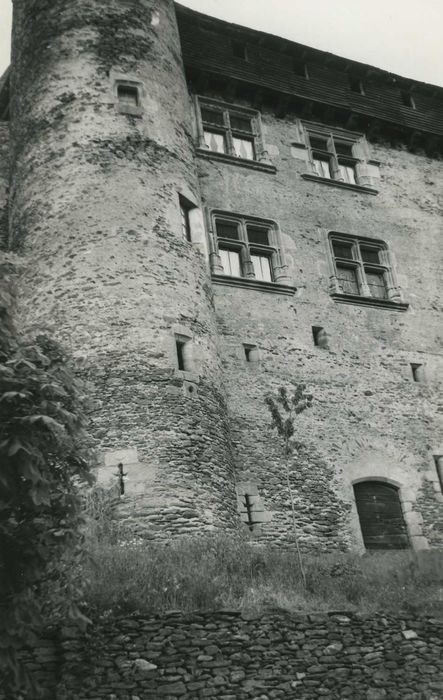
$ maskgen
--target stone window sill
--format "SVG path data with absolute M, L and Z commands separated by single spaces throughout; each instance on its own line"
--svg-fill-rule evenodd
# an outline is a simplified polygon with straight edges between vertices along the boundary
M 199 383 L 199 375 L 192 371 L 188 370 L 182 370 L 175 368 L 174 372 L 174 376 L 185 381 L 190 382 L 197 384 Z
M 142 117 L 143 115 L 143 108 L 141 107 L 130 107 L 128 106 L 124 107 L 120 105 L 117 105 L 117 111 L 121 114 L 137 117 Z
M 197 150 L 197 156 L 237 165 L 251 169 L 265 172 L 274 173 L 278 172 L 275 166 L 269 163 L 241 158 L 227 154 L 199 148 Z
M 341 181 L 328 178 L 324 178 L 317 175 L 312 174 L 308 173 L 303 173 L 301 176 L 303 179 L 320 183 L 331 186 L 349 190 L 368 194 L 377 195 L 379 191 L 371 187 L 341 182 Z
M 355 295 L 332 293 L 330 298 L 339 303 L 344 303 L 362 306 L 367 306 L 375 308 L 380 308 L 398 311 L 406 311 L 409 307 L 409 303 L 396 302 L 385 299 L 380 299 L 372 297 L 363 297 Z
M 272 282 L 266 282 L 248 278 L 231 277 L 224 275 L 220 275 L 212 274 L 212 282 L 219 285 L 239 287 L 240 288 L 257 290 L 263 292 L 267 292 L 276 294 L 292 296 L 296 292 L 296 287 Z

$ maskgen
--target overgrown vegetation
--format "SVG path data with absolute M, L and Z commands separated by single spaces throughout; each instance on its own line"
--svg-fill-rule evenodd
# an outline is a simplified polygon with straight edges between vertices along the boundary
M 227 608 L 260 610 L 276 607 L 294 611 L 341 610 L 357 609 L 368 612 L 382 610 L 392 612 L 404 611 L 435 613 L 443 604 L 441 588 L 417 567 L 414 554 L 406 552 L 367 555 L 363 557 L 353 554 L 327 554 L 303 557 L 307 585 L 305 589 L 297 559 L 292 551 L 283 551 L 250 543 L 248 538 L 210 536 L 203 538 L 177 540 L 167 544 L 153 543 L 121 545 L 95 541 L 90 564 L 84 575 L 89 579 L 85 604 L 99 612 L 111 610 L 123 613 L 135 611 L 150 614 L 172 609 L 187 611 Z
M 0 301 L 0 464 L 0 667 L 7 670 L 2 682 L 13 687 L 21 682 L 18 675 L 17 651 L 32 640 L 32 634 L 49 621 L 59 618 L 83 619 L 77 604 L 82 590 L 80 569 L 84 554 L 82 530 L 83 521 L 81 487 L 91 482 L 89 463 L 90 454 L 84 429 L 82 388 L 70 369 L 65 356 L 57 344 L 46 337 L 22 338 L 15 331 L 12 316 L 13 302 L 12 269 L 6 265 L 1 268 Z

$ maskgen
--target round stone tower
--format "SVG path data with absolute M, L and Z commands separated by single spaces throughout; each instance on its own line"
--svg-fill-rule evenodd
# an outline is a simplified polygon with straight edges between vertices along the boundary
M 141 536 L 150 538 L 192 533 L 200 529 L 232 526 L 237 522 L 232 460 L 223 396 L 216 330 L 205 252 L 205 239 L 194 161 L 190 102 L 185 80 L 173 2 L 167 0 L 14 0 L 11 119 L 13 146 L 13 170 L 10 219 L 11 246 L 24 253 L 26 264 L 22 282 L 21 312 L 24 326 L 48 330 L 76 358 L 80 372 L 89 379 L 95 407 L 90 419 L 101 457 L 99 480 L 116 485 L 122 494 L 119 509 Z

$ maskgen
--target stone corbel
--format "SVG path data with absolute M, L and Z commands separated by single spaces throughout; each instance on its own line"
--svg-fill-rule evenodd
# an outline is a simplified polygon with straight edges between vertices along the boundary
M 338 279 L 336 275 L 334 274 L 329 277 L 329 293 L 332 294 L 341 294 L 343 293 L 339 285 Z
M 224 271 L 219 254 L 217 242 L 216 242 L 212 225 L 212 219 L 209 211 L 206 207 L 204 210 L 204 216 L 206 224 L 209 254 L 209 266 L 211 274 L 223 275 Z

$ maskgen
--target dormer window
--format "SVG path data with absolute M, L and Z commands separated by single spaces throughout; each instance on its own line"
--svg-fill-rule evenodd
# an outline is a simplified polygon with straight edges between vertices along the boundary
M 349 87 L 352 92 L 362 95 L 366 95 L 364 89 L 363 82 L 360 78 L 354 75 L 355 76 L 351 75 L 349 77 Z
M 416 108 L 415 102 L 413 97 L 410 91 L 406 90 L 402 90 L 401 93 L 401 99 L 402 103 L 404 106 L 415 110 Z
M 310 77 L 308 75 L 306 63 L 302 59 L 298 57 L 293 57 L 292 62 L 292 69 L 294 74 L 300 77 L 306 78 Z
M 245 43 L 237 40 L 232 40 L 231 44 L 232 52 L 233 56 L 238 59 L 247 60 L 247 51 Z

